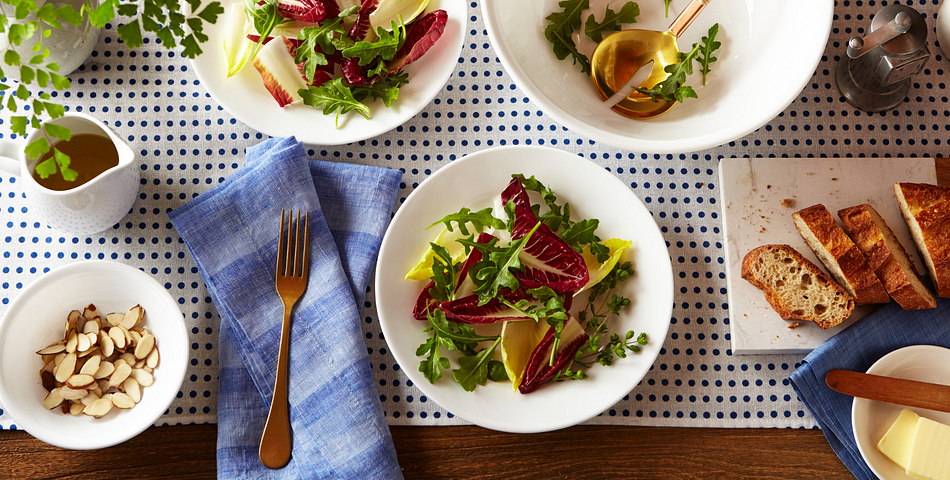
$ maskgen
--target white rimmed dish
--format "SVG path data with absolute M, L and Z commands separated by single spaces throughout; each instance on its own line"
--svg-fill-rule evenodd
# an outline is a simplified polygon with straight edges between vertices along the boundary
M 153 424 L 167 409 L 178 393 L 186 372 L 188 359 L 189 341 L 180 307 L 163 286 L 147 274 L 133 267 L 113 261 L 91 260 L 66 265 L 50 271 L 25 287 L 11 303 L 0 320 L 0 403 L 13 418 L 16 425 L 42 441 L 62 448 L 82 450 L 103 448 L 117 444 L 135 436 Z M 154 372 L 154 384 L 142 388 L 142 401 L 133 408 L 128 410 L 114 409 L 101 418 L 64 414 L 58 407 L 48 411 L 40 405 L 47 394 L 38 376 L 43 362 L 35 352 L 62 337 L 66 316 L 72 310 L 82 308 L 92 302 L 101 313 L 123 312 L 139 303 L 146 311 L 144 326 L 154 334 L 160 353 L 160 363 Z
M 882 454 L 877 448 L 877 444 L 904 408 L 909 408 L 920 415 L 945 424 L 950 424 L 950 413 L 940 412 L 919 408 L 907 407 L 855 397 L 852 404 L 852 422 L 854 437 L 861 455 L 872 471 L 883 480 L 913 480 L 901 467 Z M 902 348 L 887 354 L 876 362 L 868 369 L 867 373 L 898 378 L 950 385 L 950 349 L 929 345 L 917 345 Z
M 201 83 L 213 98 L 228 112 L 247 125 L 267 135 L 283 137 L 293 136 L 304 143 L 319 145 L 339 145 L 360 141 L 386 133 L 409 120 L 431 102 L 442 89 L 456 67 L 464 38 L 468 15 L 466 3 L 453 0 L 431 0 L 426 11 L 444 9 L 449 16 L 442 36 L 422 58 L 406 67 L 410 82 L 400 89 L 399 96 L 388 109 L 381 99 L 368 104 L 372 112 L 372 120 L 367 120 L 354 111 L 340 117 L 339 128 L 335 128 L 335 115 L 323 115 L 322 110 L 298 103 L 281 109 L 264 87 L 260 75 L 250 62 L 237 74 L 226 78 L 226 61 L 220 40 L 223 36 L 224 23 L 223 18 L 215 24 L 206 25 L 205 32 L 212 40 L 203 45 L 204 52 L 191 62 Z M 227 4 L 242 0 L 228 0 Z
M 780 113 L 797 97 L 814 73 L 823 53 L 831 29 L 834 2 L 830 0 L 806 0 L 791 2 L 740 0 L 713 0 L 677 42 L 681 50 L 687 50 L 705 36 L 709 27 L 716 23 L 721 24 L 718 39 L 722 43 L 706 85 L 702 86 L 698 72 L 686 81 L 696 89 L 699 99 L 688 99 L 660 117 L 649 120 L 632 120 L 612 112 L 609 105 L 601 101 L 588 78 L 570 58 L 560 61 L 554 56 L 551 44 L 544 38 L 545 17 L 560 9 L 557 0 L 520 1 L 502 0 L 482 0 L 482 11 L 490 40 L 503 65 L 519 87 L 547 114 L 574 132 L 611 146 L 637 152 L 670 153 L 694 151 L 721 145 L 750 133 Z M 624 27 L 664 31 L 690 0 L 672 0 L 669 19 L 665 17 L 663 3 L 658 1 L 639 1 L 640 14 L 637 23 Z M 581 14 L 584 21 L 592 13 L 600 20 L 608 1 L 591 0 L 591 9 Z M 595 46 L 593 41 L 574 33 L 578 49 L 589 56 Z
M 673 304 L 673 276 L 667 245 L 649 211 L 627 185 L 595 163 L 566 152 L 549 148 L 520 146 L 489 149 L 468 155 L 441 168 L 420 184 L 399 208 L 382 242 L 376 274 L 376 300 L 380 325 L 391 352 L 402 370 L 423 393 L 453 414 L 483 427 L 507 432 L 526 433 L 555 430 L 582 422 L 606 410 L 630 392 L 651 368 L 667 336 Z M 601 221 L 597 233 L 603 238 L 620 237 L 634 242 L 631 253 L 623 259 L 633 261 L 637 274 L 622 285 L 618 293 L 632 299 L 633 303 L 615 321 L 613 331 L 633 330 L 648 334 L 649 342 L 640 353 L 616 360 L 611 367 L 596 366 L 588 370 L 588 380 L 548 384 L 535 392 L 525 395 L 513 392 L 510 382 L 491 382 L 468 393 L 452 379 L 450 370 L 443 371 L 443 379 L 432 385 L 417 369 L 422 358 L 414 353 L 427 336 L 423 331 L 429 323 L 413 319 L 412 306 L 426 282 L 405 280 L 404 276 L 415 264 L 438 231 L 424 229 L 446 215 L 466 206 L 474 210 L 487 207 L 509 182 L 513 173 L 532 175 L 554 191 L 560 202 L 570 202 L 572 211 L 578 218 L 596 218 Z M 581 296 L 574 304 L 586 304 L 586 297 Z

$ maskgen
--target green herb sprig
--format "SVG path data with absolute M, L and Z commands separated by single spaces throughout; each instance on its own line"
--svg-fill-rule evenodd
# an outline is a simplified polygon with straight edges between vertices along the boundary
M 721 47 L 721 42 L 715 41 L 715 37 L 720 29 L 718 23 L 709 28 L 708 36 L 703 36 L 700 43 L 695 43 L 689 52 L 677 52 L 679 62 L 665 66 L 664 71 L 669 74 L 663 81 L 650 88 L 634 87 L 636 91 L 649 96 L 654 100 L 661 99 L 670 102 L 682 102 L 687 98 L 699 98 L 694 89 L 690 86 L 684 85 L 687 76 L 693 74 L 693 61 L 698 59 L 701 63 L 700 68 L 705 86 L 706 76 L 710 70 L 709 66 L 718 59 L 711 54 Z
M 585 34 L 594 41 L 600 43 L 603 39 L 604 33 L 610 33 L 621 30 L 622 25 L 636 23 L 640 10 L 638 4 L 634 2 L 628 2 L 622 6 L 620 10 L 615 12 L 608 6 L 605 12 L 604 18 L 599 22 L 596 21 L 593 15 L 588 16 L 585 26 Z

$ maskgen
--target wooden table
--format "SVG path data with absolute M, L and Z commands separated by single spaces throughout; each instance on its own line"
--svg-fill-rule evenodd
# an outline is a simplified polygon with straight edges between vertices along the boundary
M 675 479 L 750 478 L 761 479 L 820 479 L 853 478 L 831 449 L 819 430 L 760 429 L 715 429 L 603 426 L 578 426 L 551 433 L 521 435 L 500 433 L 473 426 L 447 427 L 418 427 L 400 426 L 392 429 L 399 460 L 407 479 L 468 478 L 505 479 L 532 478 L 652 478 Z M 0 477 L 91 479 L 172 477 L 179 478 L 214 478 L 216 425 L 188 425 L 150 428 L 142 434 L 118 446 L 92 451 L 69 451 L 50 446 L 21 431 L 0 431 Z
M 645 478 L 688 479 L 731 478 L 820 479 L 853 478 L 836 456 L 819 430 L 761 429 L 717 429 L 609 426 L 577 426 L 550 433 L 523 435 L 500 433 L 473 426 L 445 427 L 399 427 L 391 427 L 400 463 L 407 478 L 429 479 L 440 478 Z M 142 434 L 118 446 L 94 451 L 70 451 L 50 446 L 21 431 L 0 431 L 0 477 L 92 479 L 173 477 L 210 478 L 215 476 L 216 424 L 150 428 Z M 950 186 L 950 159 L 936 159 L 938 183 Z

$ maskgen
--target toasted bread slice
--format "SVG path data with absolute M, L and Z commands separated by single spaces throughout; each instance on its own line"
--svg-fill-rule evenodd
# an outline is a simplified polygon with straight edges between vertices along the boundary
M 793 214 L 794 223 L 803 238 L 831 275 L 854 299 L 856 304 L 888 303 L 890 299 L 886 290 L 867 262 L 863 254 L 822 204 L 818 204 L 799 211 Z
M 767 300 L 773 309 L 785 320 L 799 320 L 812 321 L 823 329 L 834 327 L 849 317 L 855 306 L 852 296 L 839 285 L 832 281 L 814 264 L 788 245 L 764 245 L 751 250 L 742 260 L 741 277 L 763 291 Z
M 906 310 L 916 310 L 936 308 L 935 299 L 923 282 L 915 267 L 901 244 L 884 220 L 873 207 L 867 204 L 841 209 L 837 213 L 850 236 L 861 251 L 876 274 L 892 298 Z
M 950 298 L 950 189 L 928 184 L 895 183 L 895 192 L 902 215 L 921 256 L 928 269 L 932 283 L 940 297 Z

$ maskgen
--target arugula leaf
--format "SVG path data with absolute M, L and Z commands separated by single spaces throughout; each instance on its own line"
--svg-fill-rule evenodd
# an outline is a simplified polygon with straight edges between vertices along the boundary
M 460 368 L 453 370 L 453 378 L 462 386 L 465 391 L 473 392 L 478 385 L 485 385 L 489 376 L 489 364 L 492 360 L 495 350 L 502 340 L 499 336 L 490 346 L 481 350 L 474 355 L 459 357 L 458 362 Z
M 606 9 L 604 17 L 602 21 L 598 23 L 595 19 L 593 15 L 588 16 L 585 26 L 585 34 L 594 41 L 600 43 L 603 39 L 604 32 L 613 32 L 621 30 L 621 26 L 624 24 L 636 23 L 640 10 L 637 3 L 630 1 L 622 6 L 618 12 L 613 12 L 609 6 Z
M 442 370 L 450 368 L 450 364 L 448 358 L 442 357 L 439 350 L 441 344 L 435 332 L 432 337 L 427 338 L 424 343 L 417 348 L 416 355 L 421 356 L 426 355 L 426 358 L 420 362 L 419 369 L 430 382 L 434 383 L 440 379 L 442 375 Z M 431 326 L 426 332 L 432 331 Z
M 504 287 L 515 291 L 521 284 L 511 271 L 523 269 L 519 255 L 528 241 L 541 223 L 539 221 L 525 236 L 510 243 L 505 247 L 496 247 L 493 242 L 488 245 L 472 243 L 472 246 L 481 250 L 484 258 L 470 267 L 469 274 L 476 287 L 473 292 L 479 295 L 478 305 L 483 305 L 498 296 L 498 291 Z
M 399 17 L 400 23 L 392 22 L 393 30 L 392 32 L 386 30 L 382 27 L 377 27 L 378 39 L 373 42 L 363 41 L 357 42 L 352 46 L 343 50 L 342 53 L 344 57 L 353 57 L 357 58 L 360 66 L 366 66 L 378 58 L 388 61 L 393 59 L 406 40 L 406 28 L 401 22 L 401 17 Z
M 503 363 L 499 361 L 495 360 L 490 360 L 488 363 L 488 378 L 493 381 L 497 382 L 508 381 L 509 379 L 508 375 Z
M 362 101 L 369 97 L 376 99 L 382 99 L 387 107 L 391 106 L 392 102 L 398 98 L 399 89 L 403 84 L 408 82 L 408 72 L 401 71 L 396 73 L 388 75 L 379 79 L 371 85 L 353 88 L 353 95 L 358 101 Z M 380 61 L 380 66 L 385 65 Z M 372 70 L 369 74 L 373 75 Z
M 308 82 L 312 82 L 316 71 L 317 66 L 323 66 L 329 64 L 325 54 L 334 54 L 339 49 L 351 47 L 354 42 L 346 36 L 346 32 L 341 25 L 343 18 L 342 13 L 335 20 L 316 26 L 303 28 L 298 34 L 298 38 L 303 43 L 297 48 L 294 61 L 299 64 L 304 62 L 304 68 L 303 72 Z
M 448 215 L 426 227 L 426 230 L 438 224 L 443 223 L 448 231 L 454 231 L 452 222 L 456 223 L 460 231 L 464 235 L 469 235 L 470 233 L 465 224 L 471 223 L 476 232 L 484 231 L 486 227 L 491 227 L 502 230 L 506 229 L 505 223 L 492 215 L 492 208 L 486 208 L 473 213 L 468 207 L 463 207 L 456 213 Z
M 429 294 L 436 300 L 440 302 L 450 301 L 453 298 L 456 287 L 456 278 L 459 264 L 454 263 L 452 256 L 445 247 L 435 243 L 429 242 L 434 254 L 433 257 L 431 280 L 435 283 L 433 287 L 429 289 Z
M 368 120 L 370 119 L 370 108 L 355 99 L 350 88 L 342 84 L 343 78 L 335 78 L 319 86 L 312 86 L 307 89 L 302 89 L 298 91 L 306 105 L 317 107 L 322 106 L 324 115 L 336 112 L 336 125 L 338 125 L 340 115 L 355 111 Z
M 580 64 L 582 73 L 591 75 L 591 67 L 589 59 L 578 51 L 572 37 L 574 31 L 581 27 L 581 12 L 589 8 L 589 0 L 564 0 L 558 3 L 562 10 L 551 14 L 545 19 L 550 22 L 545 28 L 545 38 L 553 44 L 553 51 L 558 60 L 563 60 L 570 55 L 575 65 Z
M 665 6 L 665 17 L 668 18 L 669 16 L 669 7 L 672 1 L 673 0 L 664 0 Z
M 719 30 L 719 24 L 715 23 L 708 31 L 707 35 L 701 38 L 702 45 L 699 54 L 698 59 L 700 63 L 700 72 L 702 75 L 702 83 L 705 87 L 707 75 L 710 71 L 710 65 L 718 59 L 711 55 L 721 47 L 721 43 L 715 40 Z
M 693 47 L 688 53 L 678 52 L 677 56 L 680 61 L 666 66 L 664 70 L 669 74 L 666 79 L 650 88 L 636 87 L 633 89 L 654 99 L 661 99 L 670 102 L 678 101 L 682 103 L 685 98 L 698 98 L 692 87 L 683 85 L 685 83 L 687 75 L 692 74 L 693 70 L 692 62 L 698 55 L 701 48 L 697 43 Z

